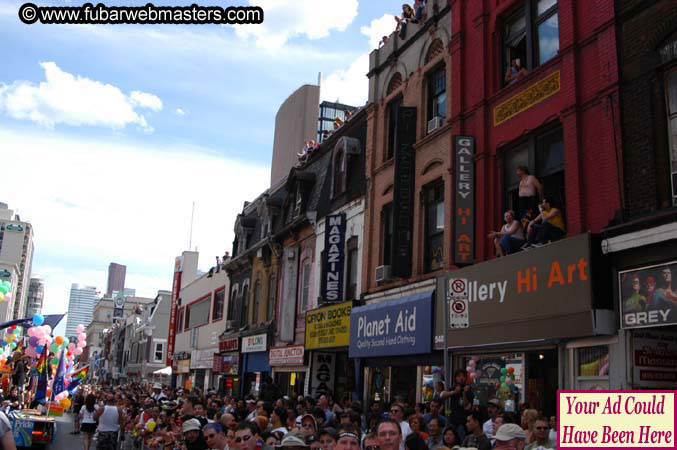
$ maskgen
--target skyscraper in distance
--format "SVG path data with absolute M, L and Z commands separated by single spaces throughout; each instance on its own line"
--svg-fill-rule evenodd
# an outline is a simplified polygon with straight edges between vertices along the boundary
M 86 327 L 92 320 L 94 309 L 99 299 L 97 288 L 74 283 L 72 283 L 70 291 L 68 313 L 65 336 L 71 338 L 77 335 L 77 328 L 78 324 L 82 324 Z
M 26 304 L 26 311 L 24 317 L 30 318 L 37 314 L 41 314 L 44 297 L 44 280 L 38 277 L 32 277 L 29 284 L 28 293 Z
M 106 297 L 111 297 L 114 290 L 115 291 L 123 291 L 125 283 L 126 271 L 126 266 L 112 262 L 110 262 L 108 270 L 108 278 L 106 292 Z

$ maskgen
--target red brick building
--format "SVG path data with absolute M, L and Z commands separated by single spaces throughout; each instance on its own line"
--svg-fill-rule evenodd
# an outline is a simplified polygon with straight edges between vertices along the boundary
M 430 1 L 426 4 L 426 18 L 421 24 L 409 24 L 405 34 L 392 34 L 386 44 L 370 54 L 367 157 L 368 181 L 363 282 L 366 303 L 421 301 L 416 295 L 436 290 L 437 300 L 445 294 L 435 280 L 453 276 L 454 270 L 469 266 L 469 280 L 496 253 L 488 232 L 501 228 L 504 210 L 517 209 L 518 185 L 516 167 L 524 166 L 543 183 L 544 196 L 563 213 L 567 238 L 574 237 L 580 256 L 591 263 L 599 251 L 599 243 L 576 235 L 601 232 L 621 207 L 622 165 L 614 1 L 606 0 L 594 2 L 567 0 Z M 507 298 L 487 315 L 471 302 L 466 334 L 448 333 L 453 367 L 466 367 L 471 344 L 495 353 L 508 342 L 524 341 L 508 350 L 522 354 L 517 366 L 535 378 L 522 381 L 521 401 L 572 382 L 570 368 L 560 366 L 569 357 L 563 344 L 579 338 L 614 333 L 611 296 L 587 294 L 584 302 L 565 313 L 560 301 L 568 295 L 564 290 L 561 299 L 557 292 L 534 312 L 513 323 L 499 311 L 520 303 L 522 298 Z M 386 392 L 392 397 L 405 394 L 413 376 L 420 380 L 430 365 L 442 364 L 442 352 L 416 356 L 419 366 L 411 368 L 412 355 L 392 356 L 367 360 L 366 386 L 374 385 L 370 378 L 385 378 Z M 550 268 L 554 248 L 530 250 L 534 264 Z M 434 349 L 444 347 L 443 310 L 437 310 Z M 576 317 L 591 317 L 580 328 L 548 327 L 544 323 L 566 323 Z M 522 258 L 501 259 L 501 267 L 517 273 Z M 531 398 L 532 402 L 550 411 L 553 399 Z M 593 278 L 584 273 L 579 281 L 584 284 Z M 512 328 L 513 335 L 494 339 Z M 379 389 L 367 388 L 369 398 Z M 610 283 L 605 274 L 598 281 Z

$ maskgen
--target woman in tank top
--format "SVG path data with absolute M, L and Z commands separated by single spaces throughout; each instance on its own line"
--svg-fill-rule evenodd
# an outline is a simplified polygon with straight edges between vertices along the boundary
M 97 428 L 95 415 L 99 408 L 95 401 L 95 395 L 89 394 L 86 398 L 82 407 L 78 413 L 80 420 L 80 430 L 83 435 L 83 446 L 84 450 L 88 450 L 90 449 L 92 437 Z

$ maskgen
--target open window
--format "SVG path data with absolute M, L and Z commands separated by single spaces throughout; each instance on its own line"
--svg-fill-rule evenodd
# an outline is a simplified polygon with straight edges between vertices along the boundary
M 403 104 L 403 96 L 398 96 L 387 105 L 387 120 L 388 134 L 387 145 L 384 157 L 384 162 L 393 158 L 397 144 L 397 118 L 399 109 Z
M 437 180 L 424 187 L 423 194 L 425 217 L 425 272 L 431 272 L 443 268 L 444 246 L 444 218 L 445 214 L 444 191 L 444 184 L 443 180 Z

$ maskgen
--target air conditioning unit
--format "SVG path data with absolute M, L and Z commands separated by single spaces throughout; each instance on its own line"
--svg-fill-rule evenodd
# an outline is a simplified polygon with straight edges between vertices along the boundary
M 235 324 L 235 321 L 233 320 L 228 320 L 225 322 L 225 326 L 226 330 L 229 329 L 234 328 Z
M 375 279 L 376 277 L 376 282 L 382 282 L 390 279 L 391 277 L 391 266 L 389 265 L 384 265 L 380 266 L 376 266 L 376 272 Z
M 435 117 L 429 121 L 428 120 L 427 132 L 430 133 L 443 125 L 443 118 L 438 116 Z
M 347 154 L 352 155 L 359 155 L 361 152 L 361 147 L 359 139 L 351 137 L 343 136 L 337 141 L 336 148 L 343 151 Z

